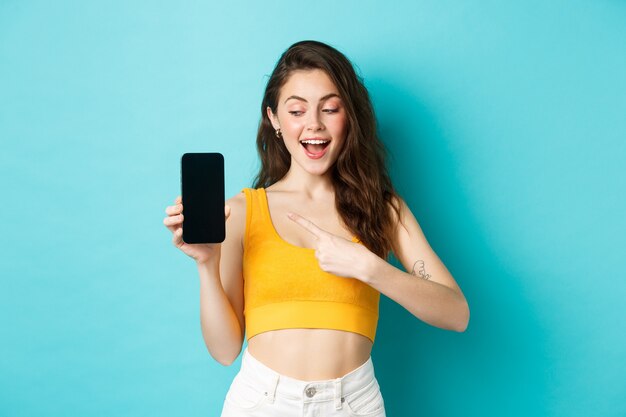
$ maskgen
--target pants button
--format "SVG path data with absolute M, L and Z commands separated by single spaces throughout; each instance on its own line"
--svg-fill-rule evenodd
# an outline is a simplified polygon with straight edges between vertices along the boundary
M 316 392 L 316 391 L 315 387 L 311 387 L 306 389 L 306 395 L 310 398 L 314 396 Z

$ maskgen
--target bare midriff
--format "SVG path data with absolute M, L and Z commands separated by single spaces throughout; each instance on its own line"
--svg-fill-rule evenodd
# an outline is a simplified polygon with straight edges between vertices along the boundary
M 365 363 L 370 356 L 373 344 L 370 339 L 358 333 L 328 329 L 282 329 L 264 332 L 256 335 L 248 340 L 248 351 L 253 357 L 280 374 L 293 378 L 306 381 L 313 381 L 331 379 L 341 377 Z

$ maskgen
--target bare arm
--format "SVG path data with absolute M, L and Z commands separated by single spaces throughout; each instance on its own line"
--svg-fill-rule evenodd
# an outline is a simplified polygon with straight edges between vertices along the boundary
M 226 223 L 226 236 L 224 242 L 215 244 L 186 244 L 182 238 L 183 207 L 181 195 L 176 198 L 173 205 L 166 208 L 167 216 L 162 223 L 173 233 L 172 241 L 174 246 L 196 261 L 199 273 L 200 285 L 200 316 L 201 328 L 205 343 L 212 357 L 224 365 L 230 365 L 236 358 L 241 350 L 245 331 L 243 308 L 243 279 L 242 275 L 243 235 L 245 231 L 246 213 L 245 195 L 241 193 L 226 201 L 225 213 Z
M 219 251 L 219 255 L 205 262 L 197 262 L 200 284 L 200 318 L 202 334 L 209 353 L 220 363 L 229 366 L 239 355 L 242 348 L 245 331 L 245 325 L 243 313 L 243 278 L 242 274 L 243 236 L 245 229 L 245 196 L 241 193 L 225 202 L 232 210 L 226 224 L 226 238 Z
M 460 288 L 448 270 L 430 246 L 417 221 L 406 204 L 401 200 L 401 222 L 397 223 L 396 234 L 394 240 L 394 252 L 408 272 L 402 271 L 378 257 L 372 257 L 369 266 L 369 271 L 363 279 L 371 286 L 403 306 L 416 317 L 427 323 L 440 328 L 462 332 L 466 330 L 469 320 L 469 306 Z
M 239 354 L 243 340 L 241 333 L 240 325 L 235 312 L 222 285 L 219 272 L 219 260 L 215 261 L 197 264 L 200 282 L 200 320 L 202 333 L 206 347 L 213 358 L 223 365 L 230 365 Z
M 315 236 L 315 255 L 322 270 L 341 276 L 356 278 L 364 282 L 398 303 L 419 319 L 437 327 L 462 332 L 467 328 L 469 317 L 469 309 L 468 304 L 461 290 L 450 273 L 430 246 L 416 220 L 405 203 L 401 201 L 401 224 L 394 214 L 395 231 L 393 239 L 393 251 L 409 273 L 400 270 L 378 256 L 364 246 L 334 235 L 320 228 L 309 220 L 293 213 L 287 215 Z

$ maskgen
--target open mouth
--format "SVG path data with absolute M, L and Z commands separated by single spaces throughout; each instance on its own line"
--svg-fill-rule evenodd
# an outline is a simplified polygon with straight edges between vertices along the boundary
M 331 140 L 325 139 L 305 139 L 300 142 L 304 149 L 305 153 L 310 158 L 315 159 L 319 159 L 325 154 L 329 144 Z

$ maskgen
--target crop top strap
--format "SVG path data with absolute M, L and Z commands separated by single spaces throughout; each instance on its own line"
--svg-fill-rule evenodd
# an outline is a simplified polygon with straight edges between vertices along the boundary
M 246 201 L 246 227 L 244 237 L 244 248 L 247 248 L 251 235 L 255 231 L 259 231 L 262 233 L 271 233 L 271 221 L 264 189 L 243 188 L 242 191 L 245 195 Z
M 250 228 L 252 217 L 254 211 L 254 201 L 256 198 L 254 190 L 250 188 L 243 188 L 241 191 L 244 193 L 246 202 L 246 223 L 244 235 L 244 249 L 246 249 L 249 241 Z

